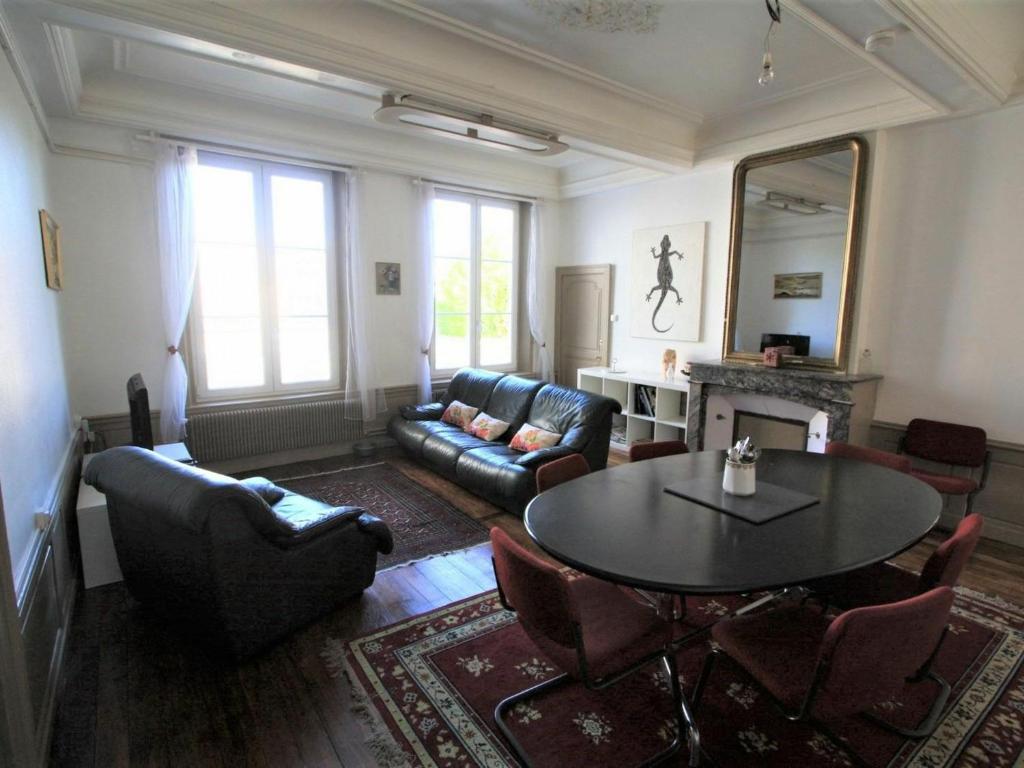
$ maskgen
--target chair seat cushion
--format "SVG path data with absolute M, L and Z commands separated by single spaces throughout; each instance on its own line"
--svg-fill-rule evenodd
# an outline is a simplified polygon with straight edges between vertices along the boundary
M 671 638 L 672 627 L 671 622 L 661 619 L 654 610 L 629 597 L 615 584 L 582 574 L 573 574 L 569 586 L 582 630 L 588 675 L 591 679 L 604 677 L 622 671 L 638 660 L 663 649 Z M 560 645 L 524 626 L 526 631 L 548 657 L 562 670 L 577 678 L 582 677 L 577 665 L 577 655 L 574 647 Z
M 794 605 L 751 615 L 720 621 L 711 628 L 712 637 L 730 657 L 738 663 L 789 711 L 798 709 L 808 691 L 813 679 L 821 643 L 830 621 L 817 606 L 804 606 Z
M 844 609 L 895 602 L 909 598 L 919 592 L 919 575 L 886 563 L 878 563 L 846 574 L 816 580 L 805 585 L 814 592 L 820 594 L 830 604 Z
M 978 489 L 978 482 L 972 478 L 959 476 L 931 474 L 914 470 L 911 475 L 926 483 L 942 494 L 957 495 L 968 495 Z

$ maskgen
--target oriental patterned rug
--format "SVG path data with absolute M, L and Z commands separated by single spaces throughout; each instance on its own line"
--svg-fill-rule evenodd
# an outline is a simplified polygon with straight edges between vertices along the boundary
M 350 642 L 328 639 L 321 654 L 326 674 L 348 677 L 373 752 L 381 766 L 515 766 L 515 760 L 493 724 L 492 711 L 500 699 L 556 674 L 554 668 L 525 636 L 512 613 L 504 611 L 493 591 L 379 630 Z M 934 735 L 914 742 L 880 729 L 861 717 L 834 723 L 833 728 L 870 766 L 937 768 L 961 766 L 994 768 L 1024 766 L 1024 687 L 1021 664 L 1024 653 L 1024 610 L 1000 600 L 959 588 L 946 640 L 937 659 L 937 670 L 953 685 L 953 693 Z M 592 693 L 577 684 L 560 688 L 518 705 L 508 716 L 519 739 L 536 766 L 630 766 L 656 753 L 675 736 L 667 681 L 654 665 L 608 690 Z M 713 672 L 698 719 L 704 748 L 702 763 L 731 768 L 853 765 L 850 755 L 812 727 L 784 720 L 743 672 L 726 660 Z M 900 695 L 877 705 L 878 712 L 898 724 L 915 724 L 928 708 L 934 691 L 925 684 L 907 687 Z M 686 692 L 692 689 L 709 643 L 700 638 L 679 652 L 680 673 Z M 705 621 L 736 607 L 736 599 L 688 600 L 688 614 Z M 680 751 L 670 764 L 686 765 L 685 749 Z
M 490 530 L 430 490 L 411 479 L 394 466 L 386 462 L 277 481 L 280 486 L 335 506 L 346 505 L 361 506 L 387 523 L 392 533 L 395 545 L 392 553 L 378 556 L 378 570 L 413 561 L 466 548 L 488 541 Z

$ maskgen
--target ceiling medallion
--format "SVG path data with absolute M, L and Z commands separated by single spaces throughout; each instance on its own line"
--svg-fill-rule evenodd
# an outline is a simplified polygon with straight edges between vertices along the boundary
M 524 0 L 531 8 L 567 27 L 612 33 L 617 32 L 652 33 L 658 28 L 658 16 L 663 4 L 652 0 Z

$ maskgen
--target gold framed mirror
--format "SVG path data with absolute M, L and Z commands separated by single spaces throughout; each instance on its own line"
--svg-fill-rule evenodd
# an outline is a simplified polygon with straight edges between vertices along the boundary
M 734 173 L 729 268 L 723 360 L 756 364 L 762 363 L 765 346 L 792 346 L 795 353 L 782 356 L 783 366 L 842 371 L 846 369 L 859 254 L 868 146 L 861 136 L 846 136 L 747 157 L 738 164 Z

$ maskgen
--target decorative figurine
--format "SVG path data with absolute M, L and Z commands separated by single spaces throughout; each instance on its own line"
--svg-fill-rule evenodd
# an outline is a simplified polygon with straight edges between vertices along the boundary
M 663 354 L 662 365 L 663 380 L 668 381 L 674 379 L 677 361 L 677 354 L 675 349 L 666 349 Z

